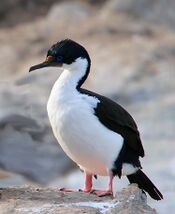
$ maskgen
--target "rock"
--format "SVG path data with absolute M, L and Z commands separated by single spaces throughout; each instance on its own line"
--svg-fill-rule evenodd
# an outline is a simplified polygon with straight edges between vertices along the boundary
M 142 213 L 147 214 L 156 214 L 156 211 L 147 205 L 145 198 L 141 192 L 141 190 L 137 188 L 134 184 L 116 194 L 117 196 L 113 199 L 110 197 L 105 197 L 101 198 L 91 194 L 78 192 L 76 193 L 68 193 L 60 192 L 55 189 L 44 189 L 27 187 L 21 188 L 1 188 L 0 192 L 1 196 L 0 211 L 3 214 L 32 214 L 36 213 L 45 214 L 54 214 L 59 213 L 64 214 L 88 213 L 95 214 L 99 213 L 112 214 L 129 214 L 133 213 L 138 214 Z
M 0 119 L 0 128 L 4 127 L 7 124 L 11 124 L 14 128 L 22 130 L 25 130 L 25 127 L 29 130 L 35 131 L 37 128 L 37 132 L 39 128 L 40 130 L 40 127 L 34 119 L 21 115 L 15 114 L 11 114 L 13 115 L 8 115 Z
M 154 5 L 156 1 L 154 0 L 143 0 L 139 1 L 135 0 L 109 0 L 104 6 L 104 12 L 105 10 L 108 14 L 112 12 L 113 13 L 126 13 L 130 15 L 137 16 L 142 16 L 146 15 L 152 11 L 154 7 Z
M 53 5 L 49 11 L 47 17 L 47 18 L 50 23 L 50 25 L 53 21 L 56 25 L 55 20 L 58 24 L 61 22 L 68 23 L 73 22 L 75 23 L 80 21 L 83 19 L 87 18 L 90 11 L 89 11 L 87 6 L 86 4 L 82 4 L 77 2 L 73 3 L 68 2 L 64 2 L 62 3 L 58 3 Z
M 55 2 L 57 1 L 58 2 L 60 0 L 50 0 L 49 2 L 46 0 L 32 0 L 28 1 L 24 0 L 1 0 L 0 11 L 0 15 L 1 19 L 0 21 L 0 25 L 5 26 L 11 26 L 20 23 L 26 22 L 32 19 L 35 19 L 39 14 L 40 16 L 46 13 L 51 5 Z M 11 12 L 12 10 L 13 12 L 13 13 Z
M 153 21 L 157 23 L 166 25 L 175 29 L 175 12 L 174 14 L 175 6 L 175 1 L 173 0 L 166 0 L 168 1 L 160 0 L 143 0 L 139 1 L 135 0 L 109 0 L 111 1 L 107 1 L 103 8 L 103 15 L 106 15 L 111 16 L 111 14 L 116 14 L 116 15 L 120 13 L 126 14 L 133 17 L 140 18 L 141 18 L 148 21 Z
M 14 74 L 14 73 L 16 69 L 16 64 L 18 61 L 20 57 L 19 56 L 19 55 L 12 46 L 4 44 L 2 44 L 1 48 L 2 52 L 0 52 L 0 63 L 1 73 L 1 77 L 2 81 L 9 73 L 9 76 Z M 7 59 L 10 59 L 9 63 L 8 61 L 7 63 Z
M 71 35 L 76 34 L 77 28 L 85 22 L 91 15 L 91 11 L 88 5 L 86 4 L 75 2 L 61 2 L 63 3 L 58 3 L 53 5 L 49 11 L 46 17 L 45 21 L 44 32 L 47 36 L 48 33 L 50 35 L 52 31 L 52 34 L 57 34 L 57 30 L 60 29 L 64 29 L 63 36 L 64 37 L 68 35 Z M 61 33 L 60 31 L 59 35 L 59 37 Z
M 61 174 L 72 168 L 73 164 L 71 160 L 66 157 L 53 135 L 50 127 L 49 127 L 46 110 L 46 103 L 42 104 L 43 99 L 38 102 L 37 97 L 35 92 L 35 96 L 31 95 L 28 89 L 24 86 L 18 86 L 12 83 L 8 88 L 5 83 L 1 85 L 1 90 L 0 97 L 1 101 L 0 106 L 0 153 L 0 167 L 9 171 L 20 174 L 35 182 L 42 183 L 47 183 L 58 177 Z M 36 116 L 31 112 L 33 107 Z M 37 121 L 37 116 L 41 119 L 39 123 Z
M 9 125 L 4 128 L 0 130 L 0 148 L 1 146 L 0 155 L 0 164 L 4 169 L 21 174 L 25 176 L 29 179 L 39 183 L 46 183 L 52 180 L 65 172 L 73 166 L 73 164 L 63 153 L 59 148 L 58 144 L 52 143 L 44 143 L 37 141 L 32 138 L 30 134 L 24 131 L 19 131 L 15 130 L 12 126 Z

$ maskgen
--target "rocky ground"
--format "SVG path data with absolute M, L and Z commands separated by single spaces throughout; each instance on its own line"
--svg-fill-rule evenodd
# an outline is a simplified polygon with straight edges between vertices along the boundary
M 76 167 L 63 153 L 53 136 L 47 117 L 46 104 L 52 85 L 61 72 L 49 69 L 28 74 L 28 70 L 30 66 L 43 60 L 47 50 L 54 42 L 67 37 L 74 39 L 84 45 L 89 52 L 92 59 L 92 65 L 91 74 L 88 79 L 85 87 L 110 97 L 124 106 L 133 116 L 138 124 L 147 156 L 141 161 L 145 171 L 159 187 L 165 198 L 162 202 L 148 202 L 162 214 L 169 212 L 175 208 L 174 201 L 175 185 L 174 180 L 175 176 L 174 157 L 175 145 L 173 141 L 175 134 L 174 130 L 175 124 L 174 120 L 175 112 L 175 87 L 174 82 L 175 74 L 174 70 L 175 64 L 174 58 L 175 54 L 175 17 L 174 13 L 175 5 L 174 0 L 162 1 L 145 0 L 139 3 L 135 0 L 124 0 L 96 1 L 96 5 L 89 1 L 53 1 L 43 1 L 41 6 L 41 1 L 31 1 L 31 5 L 17 0 L 15 4 L 10 1 L 1 1 L 5 5 L 0 8 L 0 14 L 2 18 L 0 22 L 0 43 L 1 47 L 0 56 L 0 146 L 1 186 L 29 184 L 36 183 L 42 185 L 53 186 L 68 185 L 79 188 L 82 181 L 82 173 L 74 172 L 64 178 L 65 173 L 69 173 Z M 116 182 L 117 188 L 123 185 Z
M 118 192 L 117 196 L 113 198 L 109 197 L 105 197 L 101 198 L 87 193 L 64 193 L 54 189 L 43 189 L 27 187 L 23 188 L 6 188 L 0 190 L 1 197 L 0 208 L 2 210 L 1 214 L 29 214 L 33 213 L 48 214 L 74 214 L 78 213 L 101 214 L 123 214 L 121 213 L 129 214 L 133 213 L 138 214 L 142 213 L 147 214 L 156 214 L 157 212 L 153 209 L 148 206 L 146 202 L 145 197 L 141 192 L 136 186 L 132 185 L 126 189 L 124 189 L 120 192 Z

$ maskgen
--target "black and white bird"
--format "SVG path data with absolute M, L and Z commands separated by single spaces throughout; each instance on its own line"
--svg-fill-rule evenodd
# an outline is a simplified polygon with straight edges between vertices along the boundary
M 112 185 L 114 176 L 118 176 L 120 179 L 122 175 L 126 175 L 130 183 L 137 183 L 140 188 L 148 193 L 154 200 L 161 200 L 163 197 L 161 193 L 143 172 L 140 165 L 139 156 L 144 157 L 144 151 L 137 126 L 133 118 L 123 107 L 106 97 L 85 89 L 81 87 L 88 76 L 90 71 L 91 61 L 88 53 L 84 47 L 74 41 L 69 39 L 65 39 L 53 45 L 48 51 L 47 56 L 45 61 L 37 65 L 32 66 L 29 71 L 53 66 L 56 70 L 58 66 L 63 68 L 63 72 L 53 86 L 48 102 L 47 107 L 48 114 L 53 131 L 55 136 L 65 153 L 84 171 L 85 177 L 84 187 L 81 191 L 90 192 L 100 196 L 109 194 L 113 194 L 113 189 Z M 97 175 L 104 176 L 109 176 L 108 190 L 92 190 L 92 178 Z

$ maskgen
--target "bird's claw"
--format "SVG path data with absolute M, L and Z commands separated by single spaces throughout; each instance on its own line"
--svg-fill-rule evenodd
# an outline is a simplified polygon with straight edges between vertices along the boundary
M 96 189 L 90 191 L 92 192 L 89 193 L 96 195 L 100 197 L 109 196 L 113 196 L 113 192 L 110 190 L 94 190 Z

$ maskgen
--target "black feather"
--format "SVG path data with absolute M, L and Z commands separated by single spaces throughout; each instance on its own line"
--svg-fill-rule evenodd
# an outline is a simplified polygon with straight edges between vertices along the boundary
M 163 196 L 157 188 L 147 176 L 140 170 L 139 170 L 135 173 L 127 176 L 127 177 L 130 183 L 137 183 L 139 188 L 146 191 L 152 198 L 156 200 L 160 200 L 163 199 Z
M 91 61 L 88 53 L 84 47 L 74 41 L 70 39 L 66 39 L 61 41 L 60 41 L 53 45 L 52 46 L 48 51 L 47 56 L 52 56 L 56 58 L 58 56 L 63 58 L 62 63 L 69 64 L 73 63 L 76 59 L 81 58 L 86 59 L 88 63 L 88 64 L 85 75 L 81 78 L 77 84 L 77 89 L 79 89 L 86 79 L 87 78 L 90 71 Z
M 102 124 L 111 130 L 121 135 L 124 139 L 124 141 L 127 145 L 129 147 L 136 152 L 137 156 L 139 156 L 143 157 L 144 155 L 144 150 L 141 141 L 139 132 L 136 124 L 134 120 L 130 114 L 122 107 L 120 105 L 109 99 L 96 93 L 80 88 L 79 91 L 81 93 L 87 94 L 87 95 L 95 97 L 100 101 L 97 106 L 94 110 L 96 115 Z

